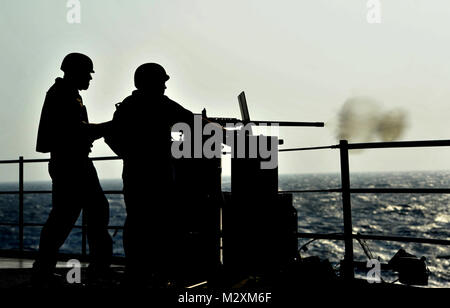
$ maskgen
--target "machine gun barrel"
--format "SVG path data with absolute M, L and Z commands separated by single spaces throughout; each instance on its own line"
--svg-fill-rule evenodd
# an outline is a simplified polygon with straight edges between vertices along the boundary
M 243 121 L 239 119 L 235 118 L 208 118 L 210 121 L 218 123 L 223 126 L 226 126 L 227 123 L 234 124 L 241 123 L 246 124 L 251 123 L 257 125 L 263 125 L 261 124 L 269 125 L 273 125 L 273 124 L 284 127 L 300 127 L 304 126 L 315 127 L 324 127 L 324 122 L 304 122 L 282 121 Z
M 249 122 L 253 123 L 257 125 L 262 124 L 277 124 L 278 126 L 291 127 L 309 126 L 316 127 L 324 127 L 324 122 L 303 122 L 283 121 L 251 121 Z

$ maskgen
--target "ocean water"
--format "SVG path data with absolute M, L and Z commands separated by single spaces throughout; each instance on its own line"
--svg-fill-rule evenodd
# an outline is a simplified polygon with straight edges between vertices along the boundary
M 353 231 L 363 234 L 409 236 L 442 239 L 450 239 L 450 194 L 355 194 L 351 198 L 352 210 Z M 340 193 L 294 193 L 294 206 L 298 213 L 298 232 L 343 233 L 342 201 Z M 400 248 L 419 257 L 425 256 L 430 273 L 429 280 L 429 287 L 450 287 L 450 247 L 424 244 L 378 241 L 366 240 L 372 254 L 386 264 Z M 402 173 L 354 173 L 351 177 L 351 188 L 450 188 L 450 172 L 404 172 Z M 307 190 L 340 188 L 340 174 L 306 174 L 302 175 L 279 175 L 279 190 Z M 24 198 L 24 223 L 44 223 L 51 208 L 51 194 L 27 194 Z M 301 251 L 302 257 L 315 256 L 329 260 L 332 264 L 337 266 L 344 255 L 344 245 L 342 241 L 334 240 L 317 240 L 308 245 L 308 251 Z M 0 222 L 18 223 L 18 195 L 0 195 Z M 122 194 L 107 194 L 110 205 L 110 226 L 123 226 L 125 215 L 125 208 Z M 14 226 L 0 226 L 0 249 L 9 249 L 18 248 L 18 228 Z M 81 229 L 74 228 L 60 251 L 81 254 Z M 41 227 L 31 226 L 24 229 L 24 245 L 27 250 L 37 250 Z M 114 255 L 123 255 L 122 231 L 110 230 L 114 243 Z M 25 183 L 25 190 L 50 190 L 52 185 L 48 182 Z M 122 186 L 121 180 L 106 180 L 101 182 L 104 190 L 120 190 Z M 368 261 L 358 242 L 354 241 L 355 261 Z M 18 190 L 17 183 L 0 183 L 0 191 Z M 396 275 L 382 271 L 382 278 L 388 282 L 396 280 Z M 230 177 L 223 177 L 223 191 L 230 191 Z M 299 247 L 306 243 L 310 239 L 299 239 Z M 356 275 L 361 277 L 366 274 L 358 271 Z M 81 224 L 81 218 L 76 224 Z

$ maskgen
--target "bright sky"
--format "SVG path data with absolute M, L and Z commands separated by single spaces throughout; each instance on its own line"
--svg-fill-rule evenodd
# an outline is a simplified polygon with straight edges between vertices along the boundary
M 401 140 L 450 139 L 450 60 L 450 2 L 445 0 L 381 0 L 381 24 L 369 24 L 366 18 L 368 11 L 366 0 L 226 0 L 143 0 L 139 1 L 81 0 L 81 23 L 69 24 L 66 18 L 69 9 L 65 0 L 26 1 L 22 0 L 1 0 L 0 5 L 0 28 L 2 44 L 0 63 L 0 159 L 37 158 L 48 157 L 34 151 L 39 117 L 46 91 L 62 73 L 59 68 L 62 59 L 67 53 L 75 51 L 86 53 L 94 60 L 95 73 L 89 89 L 81 92 L 92 123 L 110 120 L 115 109 L 114 105 L 133 91 L 133 74 L 136 67 L 145 62 L 157 62 L 163 65 L 171 77 L 166 94 L 197 114 L 205 107 L 209 116 L 240 117 L 236 96 L 245 89 L 252 120 L 326 121 L 326 128 L 297 128 L 281 129 L 280 136 L 285 142 L 284 147 L 322 146 L 336 144 L 335 131 L 338 111 L 347 99 L 356 96 L 368 96 L 380 102 L 383 109 L 402 108 L 408 112 L 408 126 Z M 351 155 L 351 171 L 450 170 L 450 150 L 441 149 L 373 150 Z M 339 170 L 339 153 L 335 150 L 280 154 L 280 173 L 335 172 Z M 120 178 L 121 163 L 98 163 L 100 178 Z M 26 166 L 26 179 L 49 179 L 45 165 L 36 167 Z M 0 181 L 17 179 L 17 166 L 0 166 Z M 108 156 L 114 153 L 100 140 L 94 144 L 93 156 Z M 224 174 L 228 172 L 229 162 L 224 161 Z

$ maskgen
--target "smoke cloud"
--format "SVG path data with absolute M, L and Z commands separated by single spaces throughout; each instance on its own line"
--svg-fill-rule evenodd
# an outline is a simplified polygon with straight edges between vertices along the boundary
M 401 109 L 382 110 L 381 104 L 377 101 L 368 97 L 353 97 L 346 100 L 339 113 L 338 118 L 338 127 L 337 136 L 338 140 L 347 140 L 351 142 L 391 141 L 398 140 L 402 135 L 407 125 L 407 116 L 405 111 Z

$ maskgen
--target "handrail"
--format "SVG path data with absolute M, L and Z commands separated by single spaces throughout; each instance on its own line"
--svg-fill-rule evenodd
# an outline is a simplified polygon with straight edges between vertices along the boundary
M 432 244 L 437 245 L 450 246 L 450 240 L 436 239 L 424 238 L 410 237 L 392 236 L 378 235 L 356 234 L 352 234 L 353 239 L 378 240 L 386 241 L 405 242 L 410 242 L 426 244 Z M 323 239 L 334 240 L 344 240 L 344 233 L 334 234 L 312 233 L 304 233 L 298 232 L 297 235 L 298 238 Z
M 403 141 L 381 142 L 359 143 L 348 143 L 346 147 L 350 150 L 359 149 L 367 149 L 390 148 L 399 148 L 422 147 L 435 147 L 450 146 L 450 140 L 445 139 L 443 140 L 432 140 L 410 141 Z M 341 143 L 334 145 L 329 146 L 311 147 L 294 148 L 286 149 L 279 149 L 279 152 L 296 151 L 314 150 L 321 149 L 337 149 L 342 147 Z
M 406 141 L 384 142 L 360 143 L 354 143 L 348 145 L 348 149 L 365 149 L 388 148 L 399 148 L 422 147 L 435 147 L 450 146 L 450 140 L 426 140 L 422 141 Z
M 41 227 L 45 225 L 42 223 L 24 223 L 24 226 L 29 227 Z M 7 226 L 15 226 L 19 225 L 17 223 L 9 222 L 1 222 L 0 225 Z M 111 229 L 119 229 L 123 228 L 123 226 L 119 226 L 109 225 L 108 228 Z M 77 228 L 81 228 L 84 226 L 80 225 L 75 225 L 72 227 Z
M 403 193 L 412 194 L 416 193 L 421 194 L 450 194 L 450 188 L 350 188 L 350 193 L 363 194 L 382 194 Z M 279 191 L 278 194 L 299 193 L 337 193 L 342 192 L 341 187 L 336 189 L 309 190 L 295 190 Z
M 24 194 L 48 194 L 53 192 L 50 190 L 33 190 L 27 191 L 29 190 L 25 190 L 21 192 Z M 121 194 L 124 192 L 121 190 L 104 190 L 103 192 L 106 194 Z M 19 191 L 0 191 L 0 194 L 19 194 Z
M 294 148 L 282 149 L 277 150 L 280 152 L 300 151 L 311 150 L 330 149 L 335 149 L 339 147 L 338 145 L 332 145 L 334 146 L 329 146 L 311 147 Z
M 101 157 L 95 157 L 89 158 L 93 161 L 115 160 L 117 160 L 121 159 L 117 156 L 105 156 Z M 49 162 L 50 160 L 50 158 L 44 158 L 40 159 L 22 159 L 22 163 L 28 163 L 45 162 Z M 0 160 L 0 164 L 19 163 L 21 162 L 20 158 L 17 160 Z

